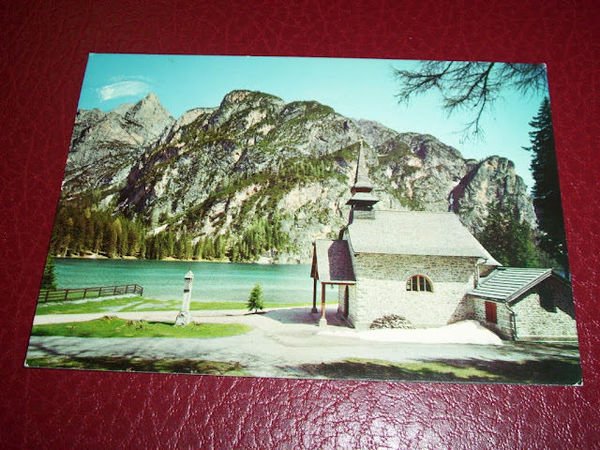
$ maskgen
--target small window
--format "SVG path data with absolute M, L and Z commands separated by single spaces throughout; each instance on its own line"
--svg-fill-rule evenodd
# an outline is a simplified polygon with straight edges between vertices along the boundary
M 415 275 L 407 280 L 406 291 L 433 292 L 431 281 L 426 277 L 422 275 Z

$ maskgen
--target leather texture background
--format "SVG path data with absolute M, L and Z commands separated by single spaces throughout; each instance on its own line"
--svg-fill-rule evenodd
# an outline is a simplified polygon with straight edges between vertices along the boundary
M 598 446 L 600 415 L 599 388 L 600 322 L 599 173 L 600 102 L 599 4 L 594 1 L 475 1 L 435 0 L 353 2 L 340 0 L 289 2 L 260 1 L 146 1 L 122 0 L 28 1 L 0 4 L 1 35 L 0 40 L 0 281 L 0 390 L 0 445 L 4 448 L 378 448 L 588 448 Z M 581 345 L 584 387 L 559 387 L 279 380 L 176 375 L 114 373 L 29 369 L 22 368 L 26 347 L 88 52 L 123 52 L 195 54 L 280 55 L 547 62 Z

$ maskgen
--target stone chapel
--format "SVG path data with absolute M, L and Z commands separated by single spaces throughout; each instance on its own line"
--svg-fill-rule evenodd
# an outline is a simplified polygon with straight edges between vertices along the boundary
M 350 327 L 367 329 L 378 319 L 393 315 L 402 317 L 409 325 L 417 328 L 436 327 L 467 319 L 477 320 L 506 339 L 577 339 L 570 284 L 550 269 L 503 268 L 466 228 L 455 213 L 385 210 L 373 208 L 377 203 L 361 146 L 354 183 L 350 190 L 351 196 L 347 203 L 351 208 L 348 224 L 340 232 L 337 240 L 316 240 L 313 245 L 311 276 L 313 280 L 313 313 L 317 313 L 317 294 L 319 282 L 321 287 L 320 325 L 326 325 L 326 285 L 337 286 L 337 313 Z

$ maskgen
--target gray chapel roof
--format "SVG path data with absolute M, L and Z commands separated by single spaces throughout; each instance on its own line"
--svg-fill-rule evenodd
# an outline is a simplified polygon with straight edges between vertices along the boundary
M 462 224 L 457 216 L 453 213 L 376 210 L 374 218 L 355 219 L 348 227 L 348 234 L 352 249 L 356 253 L 398 254 L 432 256 L 452 256 L 477 257 L 486 259 L 489 265 L 500 265 Z
M 469 294 L 480 297 L 498 300 L 505 302 L 510 302 L 542 281 L 552 275 L 552 269 L 536 268 L 523 268 L 501 267 L 494 270 L 491 274 L 481 281 L 477 287 L 469 292 Z

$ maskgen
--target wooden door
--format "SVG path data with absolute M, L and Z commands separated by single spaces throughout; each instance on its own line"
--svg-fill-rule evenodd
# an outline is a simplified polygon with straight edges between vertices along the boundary
M 497 307 L 496 303 L 492 302 L 487 302 L 486 300 L 485 305 L 485 307 L 486 321 L 492 323 L 496 324 L 497 322 Z

